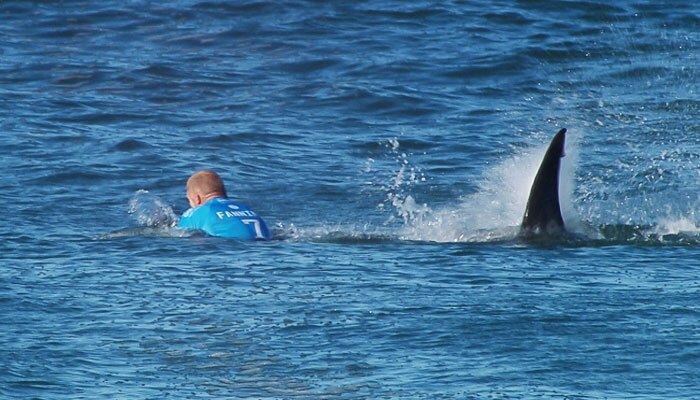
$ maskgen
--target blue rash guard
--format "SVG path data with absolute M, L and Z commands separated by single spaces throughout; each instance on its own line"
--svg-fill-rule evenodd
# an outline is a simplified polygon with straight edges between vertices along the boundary
M 219 237 L 254 240 L 256 239 L 269 240 L 270 236 L 267 226 L 261 217 L 244 205 L 227 198 L 214 198 L 199 206 L 185 211 L 179 221 L 177 226 L 182 229 L 194 229 L 203 231 L 210 235 Z

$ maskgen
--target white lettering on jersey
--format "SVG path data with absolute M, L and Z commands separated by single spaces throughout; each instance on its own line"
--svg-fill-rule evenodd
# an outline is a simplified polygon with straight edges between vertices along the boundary
M 220 211 L 216 212 L 217 217 L 220 219 L 224 219 L 224 217 L 230 218 L 235 217 L 254 217 L 258 215 L 254 212 L 250 210 L 243 210 L 241 211 Z
M 240 221 L 247 225 L 253 225 L 255 231 L 256 237 L 256 238 L 260 239 L 264 238 L 264 236 L 261 229 L 261 225 L 259 220 L 255 219 L 243 219 Z

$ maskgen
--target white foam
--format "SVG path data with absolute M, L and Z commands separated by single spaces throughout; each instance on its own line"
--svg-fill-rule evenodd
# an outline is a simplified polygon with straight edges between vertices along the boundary
M 700 227 L 696 225 L 694 218 L 684 217 L 665 217 L 659 219 L 658 224 L 652 228 L 652 233 L 660 236 L 669 235 L 677 235 L 681 234 L 686 235 L 696 235 L 700 234 Z

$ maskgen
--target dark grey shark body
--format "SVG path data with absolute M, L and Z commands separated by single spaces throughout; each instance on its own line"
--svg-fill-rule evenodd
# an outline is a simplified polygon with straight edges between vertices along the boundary
M 542 161 L 532 186 L 524 216 L 520 228 L 519 236 L 523 237 L 544 236 L 551 236 L 566 233 L 561 212 L 559 197 L 559 179 L 561 163 L 561 159 L 564 155 L 564 149 L 566 129 L 564 127 L 555 135 L 548 148 Z

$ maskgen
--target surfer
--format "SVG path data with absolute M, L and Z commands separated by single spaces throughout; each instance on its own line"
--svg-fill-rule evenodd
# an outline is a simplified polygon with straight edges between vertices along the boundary
M 270 235 L 264 220 L 253 211 L 243 204 L 229 199 L 223 181 L 217 173 L 211 170 L 200 170 L 189 177 L 186 186 L 186 195 L 191 208 L 185 211 L 177 224 L 177 228 L 200 230 L 212 236 L 253 240 L 257 239 L 270 240 Z

